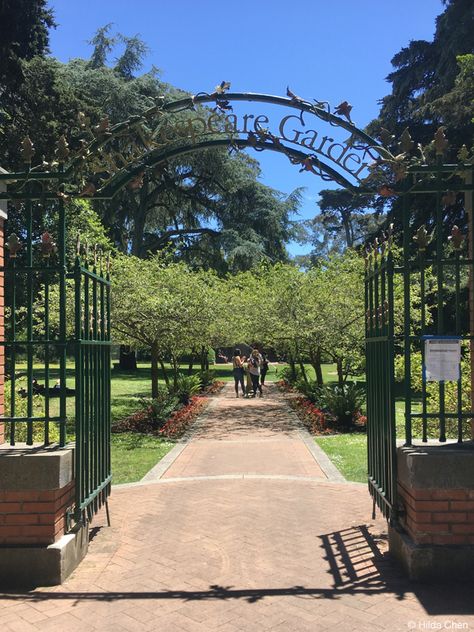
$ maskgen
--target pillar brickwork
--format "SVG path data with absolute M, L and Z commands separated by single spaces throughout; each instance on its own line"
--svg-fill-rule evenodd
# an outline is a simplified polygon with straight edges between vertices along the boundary
M 389 527 L 389 547 L 393 556 L 401 562 L 411 579 L 425 581 L 445 581 L 450 578 L 459 581 L 474 581 L 474 442 L 470 442 L 397 448 L 398 505 L 398 520 Z

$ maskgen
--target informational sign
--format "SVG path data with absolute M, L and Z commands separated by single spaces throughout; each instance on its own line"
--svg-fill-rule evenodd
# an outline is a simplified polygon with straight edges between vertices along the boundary
M 456 381 L 460 379 L 461 343 L 461 339 L 457 337 L 443 337 L 427 337 L 424 341 L 425 346 L 424 381 Z

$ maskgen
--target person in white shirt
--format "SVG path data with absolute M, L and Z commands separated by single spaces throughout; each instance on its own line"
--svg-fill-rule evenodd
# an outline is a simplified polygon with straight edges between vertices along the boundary
M 260 375 L 261 367 L 263 362 L 263 358 L 257 349 L 253 349 L 248 361 L 249 371 L 252 382 L 253 394 L 255 398 L 258 389 L 260 397 L 264 394 L 260 382 Z

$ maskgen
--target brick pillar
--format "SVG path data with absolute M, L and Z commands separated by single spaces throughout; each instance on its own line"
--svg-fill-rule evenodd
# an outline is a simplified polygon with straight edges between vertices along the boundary
M 449 578 L 466 581 L 474 579 L 474 441 L 461 444 L 446 444 L 442 446 L 404 447 L 397 449 L 398 493 L 401 512 L 398 524 L 389 527 L 389 543 L 391 553 L 401 562 L 411 579 L 426 581 L 445 580 Z

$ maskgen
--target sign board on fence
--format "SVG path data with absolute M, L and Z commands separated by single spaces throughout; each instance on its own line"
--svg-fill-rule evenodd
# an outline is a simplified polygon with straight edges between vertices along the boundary
M 461 341 L 460 337 L 427 337 L 424 341 L 425 348 L 424 377 L 425 381 L 456 381 L 460 379 Z

